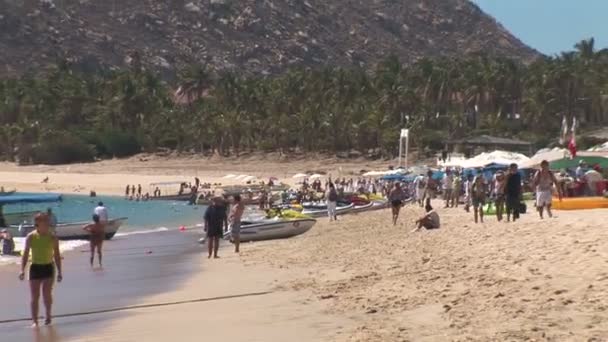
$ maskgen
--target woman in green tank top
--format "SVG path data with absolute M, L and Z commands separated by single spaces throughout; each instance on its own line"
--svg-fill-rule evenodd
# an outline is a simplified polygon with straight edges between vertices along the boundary
M 57 270 L 57 281 L 61 283 L 62 277 L 61 257 L 57 238 L 51 233 L 50 228 L 49 216 L 45 213 L 38 213 L 35 217 L 35 224 L 36 230 L 30 233 L 26 238 L 22 259 L 21 267 L 20 280 L 24 280 L 25 276 L 25 269 L 29 261 L 31 261 L 29 272 L 29 281 L 31 293 L 31 315 L 34 327 L 38 325 L 39 300 L 41 291 L 46 311 L 45 325 L 50 325 L 52 318 L 52 292 L 55 274 L 55 267 Z

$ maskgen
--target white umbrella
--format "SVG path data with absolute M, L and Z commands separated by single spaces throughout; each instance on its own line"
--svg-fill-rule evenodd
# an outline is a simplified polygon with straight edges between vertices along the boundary
M 295 175 L 291 178 L 295 179 L 302 178 L 307 178 L 308 176 L 308 175 L 301 173 L 299 173 Z
M 314 174 L 308 178 L 313 179 L 319 179 L 323 177 L 323 175 L 318 174 Z
M 231 179 L 236 177 L 237 176 L 233 174 L 229 174 L 223 177 L 225 179 Z
M 235 179 L 240 180 L 242 180 L 250 176 L 248 175 L 246 175 L 242 174 L 244 175 L 240 175 L 236 177 L 235 178 Z

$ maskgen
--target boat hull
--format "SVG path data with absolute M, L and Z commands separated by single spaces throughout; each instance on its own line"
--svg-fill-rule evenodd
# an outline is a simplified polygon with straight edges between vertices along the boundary
M 317 220 L 309 219 L 300 219 L 296 220 L 272 220 L 248 223 L 244 222 L 241 227 L 240 234 L 240 242 L 258 241 L 280 239 L 288 238 L 303 234 L 310 230 L 315 224 Z M 230 230 L 224 234 L 224 239 L 230 240 L 232 237 Z
M 63 240 L 90 240 L 90 234 L 83 230 L 84 226 L 91 222 L 77 222 L 75 223 L 66 223 L 58 224 L 55 228 L 55 233 L 58 239 Z M 108 240 L 112 239 L 122 225 L 126 222 L 127 218 L 118 218 L 116 219 L 109 220 L 105 228 L 105 239 Z M 15 236 L 25 236 L 35 229 L 31 224 L 20 228 L 13 226 L 11 228 Z
M 328 214 L 327 207 L 323 208 L 319 207 L 318 209 L 306 209 L 302 210 L 302 214 L 315 218 L 327 216 Z M 351 212 L 354 210 L 354 206 L 355 205 L 352 204 L 345 206 L 340 206 L 336 208 L 336 215 L 343 215 Z

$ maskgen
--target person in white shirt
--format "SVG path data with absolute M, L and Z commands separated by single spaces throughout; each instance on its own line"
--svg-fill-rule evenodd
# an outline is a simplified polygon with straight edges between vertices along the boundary
M 104 224 L 108 222 L 108 213 L 107 209 L 104 205 L 103 202 L 98 202 L 98 206 L 94 209 L 94 214 L 98 216 L 99 217 L 99 221 Z
M 448 208 L 450 204 L 451 198 L 452 200 L 453 182 L 453 177 L 450 170 L 446 170 L 445 175 L 442 179 L 442 186 L 443 194 L 445 202 L 445 208 Z

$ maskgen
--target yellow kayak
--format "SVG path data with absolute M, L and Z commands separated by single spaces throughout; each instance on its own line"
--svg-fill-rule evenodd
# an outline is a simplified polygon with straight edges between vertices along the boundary
M 579 197 L 575 198 L 563 198 L 561 203 L 558 198 L 553 198 L 552 205 L 553 208 L 559 210 L 574 210 L 595 209 L 599 209 L 603 208 L 608 209 L 608 198 L 600 197 Z

